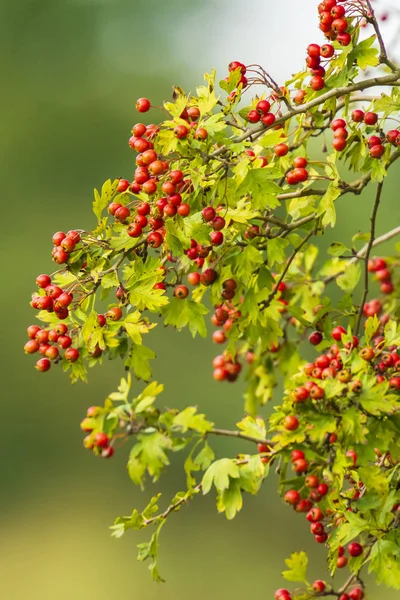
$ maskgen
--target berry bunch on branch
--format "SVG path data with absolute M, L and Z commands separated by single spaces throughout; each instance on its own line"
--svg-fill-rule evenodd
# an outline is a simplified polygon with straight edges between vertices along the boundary
M 319 28 L 326 39 L 306 47 L 306 67 L 281 87 L 262 66 L 232 61 L 218 91 L 213 71 L 192 96 L 175 87 L 172 100 L 154 108 L 148 99 L 140 98 L 135 106 L 140 114 L 152 111 L 156 124 L 135 123 L 129 142 L 136 164 L 132 178 L 109 180 L 94 195 L 93 210 L 97 223 L 93 231 L 76 230 L 54 234 L 52 255 L 57 267 L 54 273 L 38 275 L 31 303 L 41 324 L 29 326 L 25 352 L 42 355 L 35 365 L 40 372 L 59 367 L 70 374 L 72 381 L 86 380 L 88 368 L 100 368 L 103 358 L 120 360 L 128 373 L 103 404 L 89 407 L 81 424 L 85 448 L 104 459 L 129 449 L 128 470 L 132 482 L 142 487 L 148 477 L 155 482 L 168 467 L 172 452 L 185 452 L 186 488 L 160 509 L 160 495 L 155 495 L 145 509 L 116 519 L 112 533 L 119 538 L 128 529 L 154 528 L 150 542 L 139 545 L 139 561 L 148 560 L 153 577 L 161 581 L 158 569 L 158 536 L 168 517 L 197 496 L 216 490 L 217 510 L 233 520 L 242 507 L 244 493 L 257 494 L 272 468 L 279 474 L 279 494 L 294 512 L 303 513 L 316 543 L 325 545 L 329 575 L 346 570 L 348 579 L 307 581 L 307 556 L 304 551 L 292 553 L 283 576 L 298 587 L 276 591 L 276 600 L 302 600 L 327 595 L 343 600 L 363 600 L 366 596 L 364 573 L 372 573 L 378 583 L 400 589 L 400 350 L 399 303 L 400 265 L 394 246 L 400 226 L 378 235 L 380 210 L 385 210 L 385 179 L 400 157 L 400 129 L 395 128 L 400 114 L 400 67 L 389 56 L 370 0 L 325 0 L 318 5 Z M 243 419 L 232 429 L 220 429 L 195 407 L 161 410 L 156 401 L 164 386 L 152 381 L 150 332 L 159 323 L 205 337 L 211 328 L 213 342 L 221 348 L 210 369 L 216 381 L 232 383 L 242 376 L 247 380 Z M 345 196 L 358 195 L 368 188 L 374 189 L 367 232 L 355 231 L 351 241 L 331 243 L 326 255 L 317 244 L 327 228 L 336 226 L 336 206 Z M 236 457 L 215 457 L 215 436 L 236 437 L 244 446 Z M 270 418 L 262 417 L 264 404 L 274 399 L 276 408 Z M 380 244 L 392 241 L 393 254 L 378 257 Z M 141 392 L 132 390 L 132 375 L 147 384 Z M 301 353 L 308 343 L 313 362 L 306 362 Z M 273 397 L 278 382 L 284 384 L 283 398 Z

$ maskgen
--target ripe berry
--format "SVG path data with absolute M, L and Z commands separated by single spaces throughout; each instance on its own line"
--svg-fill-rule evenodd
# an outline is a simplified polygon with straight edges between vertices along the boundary
M 180 216 L 185 217 L 187 217 L 190 213 L 190 208 L 189 204 L 185 203 L 181 203 L 177 208 L 177 212 Z
M 146 98 L 139 98 L 136 103 L 136 107 L 137 111 L 142 113 L 147 112 L 148 112 L 151 106 L 150 101 Z
M 184 139 L 188 136 L 189 132 L 189 128 L 183 125 L 179 125 L 175 127 L 174 132 L 175 136 L 179 139 Z
M 103 432 L 100 432 L 95 435 L 94 439 L 95 445 L 99 448 L 107 448 L 109 445 L 109 438 L 107 434 Z
M 328 536 L 326 532 L 323 533 L 315 536 L 315 541 L 318 543 L 322 544 L 326 542 L 328 538 Z
M 30 354 L 32 354 L 38 351 L 39 349 L 39 342 L 36 340 L 32 339 L 25 343 L 24 349 L 25 353 Z
M 357 122 L 362 122 L 364 119 L 364 113 L 362 110 L 358 109 L 357 109 L 353 111 L 351 116 L 353 121 L 359 123 Z
M 42 358 L 38 360 L 35 366 L 38 371 L 41 372 L 45 372 L 49 370 L 51 366 L 51 363 L 49 359 L 47 358 Z
M 351 35 L 347 32 L 342 32 L 337 35 L 336 40 L 340 45 L 344 46 L 348 46 L 351 42 Z
M 213 333 L 212 338 L 214 342 L 215 343 L 219 344 L 223 344 L 226 340 L 226 336 L 224 330 L 218 330 Z
M 319 91 L 325 87 L 325 83 L 323 78 L 319 75 L 315 75 L 315 76 L 311 78 L 310 83 L 311 88 L 315 91 Z
M 347 145 L 347 142 L 345 138 L 343 137 L 337 137 L 333 139 L 332 144 L 332 145 L 336 151 L 340 152 L 340 151 L 344 150 Z
M 310 526 L 310 530 L 313 535 L 320 535 L 324 533 L 324 525 L 320 522 L 312 522 Z
M 308 339 L 311 344 L 315 346 L 319 345 L 322 342 L 323 338 L 322 334 L 320 332 L 316 331 L 312 332 L 314 333 L 311 333 Z
M 203 285 L 208 286 L 215 282 L 218 276 L 217 272 L 214 269 L 210 268 L 206 268 L 201 274 L 200 278 Z
M 289 149 L 287 145 L 287 144 L 282 143 L 275 146 L 274 151 L 275 149 L 275 153 L 278 157 L 282 157 L 284 156 L 288 153 Z
M 65 359 L 69 362 L 75 362 L 78 360 L 79 356 L 79 350 L 71 347 L 67 349 L 64 355 Z
M 110 458 L 113 456 L 114 452 L 114 448 L 111 446 L 109 446 L 102 451 L 101 456 L 103 458 Z
M 337 560 L 337 568 L 343 568 L 347 566 L 348 561 L 347 557 L 343 556 L 339 556 Z
M 398 143 L 400 139 L 400 131 L 398 130 L 389 130 L 386 135 L 388 141 L 392 144 L 398 145 Z
M 48 275 L 44 274 L 40 274 L 36 279 L 36 282 L 39 287 L 44 288 L 45 288 L 51 284 L 51 279 Z
M 149 246 L 153 248 L 157 248 L 161 246 L 163 239 L 162 235 L 158 232 L 154 231 L 148 235 L 147 238 L 147 242 Z
M 306 477 L 305 482 L 306 487 L 311 488 L 317 488 L 319 484 L 319 480 L 317 476 L 313 475 L 310 475 Z
M 350 600 L 363 600 L 364 598 L 364 592 L 362 588 L 356 587 L 358 588 L 354 588 L 350 591 L 349 596 Z
M 312 587 L 313 591 L 317 593 L 321 593 L 325 591 L 326 587 L 326 584 L 321 580 L 317 580 L 313 582 Z
M 129 217 L 130 213 L 130 211 L 128 207 L 124 206 L 120 206 L 115 212 L 114 214 L 115 218 L 119 220 L 120 221 L 124 221 Z
M 308 56 L 313 57 L 318 57 L 319 59 L 320 53 L 320 47 L 318 44 L 312 43 L 313 44 L 309 44 L 307 48 L 307 52 Z
M 332 336 L 335 341 L 341 341 L 342 334 L 346 334 L 346 330 L 341 326 L 336 326 L 332 331 Z
M 300 459 L 293 462 L 293 468 L 297 474 L 305 473 L 308 469 L 308 465 L 309 466 L 307 461 L 303 459 Z
M 264 115 L 268 114 L 271 106 L 270 104 L 271 103 L 266 100 L 261 100 L 257 103 L 256 107 L 256 110 L 262 114 Z
M 304 387 L 299 387 L 295 389 L 294 397 L 296 402 L 304 402 L 309 396 L 309 391 Z
M 320 483 L 317 488 L 317 491 L 320 496 L 324 496 L 328 493 L 329 489 L 327 484 L 323 483 Z
M 216 212 L 214 208 L 212 207 L 207 207 L 202 210 L 202 216 L 204 220 L 204 221 L 208 222 L 212 221 L 215 217 L 216 216 Z
M 306 517 L 309 522 L 313 523 L 318 522 L 323 520 L 324 516 L 322 512 L 318 507 L 314 507 L 307 513 Z
M 291 461 L 293 462 L 305 458 L 305 455 L 303 451 L 301 450 L 293 450 L 291 453 Z
M 374 158 L 380 158 L 385 153 L 385 149 L 383 145 L 382 144 L 372 146 L 370 149 L 370 156 Z
M 70 347 L 72 343 L 72 339 L 70 336 L 66 335 L 60 335 L 57 341 L 58 345 L 63 349 L 66 349 Z
M 260 113 L 256 110 L 250 110 L 247 116 L 247 120 L 251 123 L 256 123 L 260 121 Z
M 300 498 L 300 495 L 298 491 L 293 489 L 294 490 L 289 490 L 285 493 L 284 497 L 284 501 L 291 505 L 295 505 L 299 502 Z
M 363 548 L 360 543 L 353 542 L 348 545 L 348 550 L 351 557 L 356 557 L 360 556 L 363 552 Z
M 261 119 L 261 120 L 264 125 L 268 127 L 272 125 L 275 122 L 276 118 L 274 114 L 272 113 L 266 113 Z
M 296 416 L 292 415 L 288 415 L 284 418 L 283 423 L 283 425 L 286 430 L 291 431 L 295 430 L 299 427 L 299 422 Z
M 174 296 L 179 299 L 185 299 L 189 294 L 189 289 L 184 285 L 178 285 L 174 290 Z
M 214 231 L 210 233 L 210 240 L 212 245 L 217 246 L 221 245 L 222 244 L 224 240 L 224 236 L 222 232 L 220 231 Z
M 117 307 L 113 307 L 108 310 L 106 314 L 106 318 L 112 321 L 119 321 L 122 317 L 122 313 L 123 315 L 121 308 Z

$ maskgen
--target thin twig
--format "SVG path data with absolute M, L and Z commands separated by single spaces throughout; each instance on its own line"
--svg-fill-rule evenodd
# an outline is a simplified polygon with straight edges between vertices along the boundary
M 371 221 L 370 238 L 365 251 L 364 280 L 364 287 L 360 305 L 356 327 L 355 331 L 355 335 L 358 335 L 362 318 L 364 305 L 369 291 L 369 280 L 368 261 L 372 247 L 375 240 L 376 220 L 378 210 L 381 199 L 383 186 L 383 182 L 379 182 L 372 213 L 370 220 Z
M 260 443 L 265 444 L 271 446 L 274 444 L 271 440 L 255 438 L 251 436 L 245 434 L 240 431 L 220 429 L 215 428 L 207 432 L 207 435 L 212 434 L 220 436 L 233 437 L 243 439 L 255 443 Z

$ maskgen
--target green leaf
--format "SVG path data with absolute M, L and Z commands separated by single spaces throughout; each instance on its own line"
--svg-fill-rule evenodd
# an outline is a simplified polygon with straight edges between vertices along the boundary
M 390 588 L 400 589 L 400 564 L 398 559 L 399 553 L 399 549 L 398 544 L 394 544 L 392 540 L 378 539 L 373 545 L 371 550 L 370 559 L 368 570 L 369 573 L 374 573 L 377 584 L 383 584 Z
M 153 350 L 145 346 L 132 343 L 131 350 L 128 358 L 125 363 L 125 366 L 129 368 L 133 368 L 136 377 L 145 380 L 143 381 L 148 381 L 151 379 L 152 371 L 150 366 L 149 361 L 155 358 L 156 356 Z
M 256 210 L 262 210 L 266 208 L 274 208 L 280 205 L 280 201 L 277 199 L 277 195 L 283 191 L 275 182 L 269 180 L 269 177 L 275 178 L 279 177 L 280 172 L 270 171 L 267 166 L 262 168 L 255 168 L 249 169 L 245 178 L 238 190 L 239 197 L 247 193 L 252 196 L 252 207 Z
M 285 579 L 289 581 L 296 582 L 302 582 L 307 583 L 307 574 L 308 558 L 306 553 L 302 551 L 303 552 L 295 553 L 297 552 L 291 554 L 290 558 L 284 560 L 286 564 L 289 568 L 289 570 L 283 572 L 282 574 Z
M 241 430 L 243 434 L 256 439 L 263 440 L 266 438 L 266 429 L 264 420 L 260 417 L 254 418 L 248 415 L 241 420 L 241 421 L 237 423 L 237 427 Z
M 138 544 L 138 560 L 141 562 L 149 560 L 149 569 L 151 572 L 152 578 L 157 582 L 164 582 L 159 573 L 158 564 L 159 540 L 159 535 L 162 527 L 166 521 L 162 520 L 158 524 L 156 532 L 153 534 L 149 543 L 144 543 Z
M 361 267 L 360 263 L 356 262 L 348 265 L 344 273 L 336 278 L 336 282 L 339 287 L 346 292 L 349 293 L 353 291 L 357 285 L 360 279 L 361 275 Z
M 168 298 L 165 294 L 165 290 L 158 289 L 154 289 L 154 285 L 164 279 L 164 273 L 161 267 L 160 260 L 149 256 L 146 261 L 136 260 L 124 269 L 125 286 L 129 293 L 129 300 L 131 305 L 141 310 L 149 310 L 154 312 L 158 312 L 160 308 L 168 304 Z
M 212 430 L 213 424 L 205 418 L 205 414 L 198 414 L 196 407 L 189 406 L 175 416 L 173 420 L 173 425 L 185 434 L 189 430 L 193 430 L 203 434 L 208 431 Z
M 243 504 L 242 494 L 241 493 L 239 481 L 235 480 L 230 480 L 229 487 L 219 492 L 217 500 L 217 508 L 218 512 L 225 512 L 226 516 L 228 520 L 232 520 L 241 509 Z
M 230 478 L 235 479 L 240 478 L 240 470 L 234 460 L 226 458 L 223 458 L 212 463 L 204 475 L 202 482 L 202 491 L 204 495 L 210 492 L 213 482 L 218 492 L 221 492 L 228 489 L 230 484 Z
M 289 243 L 287 239 L 276 237 L 278 238 L 269 239 L 267 245 L 268 266 L 271 267 L 276 263 L 281 264 L 286 261 L 285 249 Z
M 333 242 L 329 247 L 327 251 L 329 255 L 341 257 L 344 253 L 349 252 L 348 248 L 343 244 L 339 242 Z
M 136 436 L 138 441 L 131 450 L 128 463 L 128 471 L 130 476 L 134 483 L 141 484 L 145 470 L 153 479 L 153 481 L 157 481 L 161 473 L 165 466 L 169 465 L 169 460 L 166 451 L 171 448 L 171 440 L 165 435 L 157 431 L 140 433 Z
M 167 306 L 163 311 L 164 321 L 165 325 L 171 325 L 180 330 L 188 325 L 193 337 L 198 333 L 203 337 L 206 337 L 207 331 L 204 317 L 209 311 L 203 304 L 187 299 L 172 298 Z
M 117 189 L 118 183 L 118 179 L 114 180 L 115 181 L 108 180 L 104 183 L 102 187 L 101 194 L 95 188 L 94 193 L 93 211 L 98 220 L 99 224 L 101 221 L 101 217 L 103 210 L 107 207 L 111 200 Z
M 334 205 L 334 201 L 339 197 L 341 192 L 335 183 L 331 182 L 328 187 L 326 192 L 322 198 L 318 206 L 316 214 L 319 215 L 323 215 L 322 222 L 323 225 L 326 226 L 330 225 L 332 228 L 336 222 L 336 211 Z
M 349 55 L 349 61 L 351 65 L 355 60 L 360 68 L 360 69 L 365 70 L 369 67 L 373 67 L 379 65 L 379 52 L 377 48 L 371 48 L 372 44 L 376 41 L 376 37 L 377 36 L 373 35 L 368 38 L 362 41 L 355 46 Z

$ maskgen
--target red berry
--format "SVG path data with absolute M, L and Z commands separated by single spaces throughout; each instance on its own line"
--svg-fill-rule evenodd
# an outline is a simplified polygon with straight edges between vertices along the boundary
M 313 57 L 320 57 L 320 47 L 318 44 L 312 43 L 313 44 L 309 44 L 307 48 L 307 52 L 308 56 Z
M 356 557 L 360 556 L 363 552 L 363 548 L 360 543 L 353 542 L 348 545 L 348 550 L 351 557 Z
M 323 520 L 324 516 L 322 512 L 318 507 L 314 507 L 307 513 L 306 517 L 309 522 L 313 523 L 318 522 Z
M 174 296 L 179 299 L 185 299 L 189 294 L 189 289 L 184 285 L 178 285 L 174 290 Z
M 341 341 L 342 335 L 342 334 L 346 334 L 346 330 L 341 326 L 336 326 L 338 327 L 333 328 L 332 332 L 332 336 L 335 341 Z
M 78 360 L 79 356 L 79 350 L 71 347 L 67 349 L 64 355 L 65 359 L 69 362 L 75 362 Z
M 102 451 L 101 456 L 103 458 L 110 458 L 112 457 L 114 453 L 114 449 L 112 446 L 108 446 Z
M 25 353 L 30 354 L 36 353 L 39 349 L 39 343 L 37 340 L 31 339 L 25 344 L 24 349 Z
M 45 288 L 51 284 L 51 279 L 48 275 L 44 274 L 40 274 L 36 279 L 36 282 L 39 287 L 44 288 Z
M 313 535 L 320 535 L 324 533 L 324 525 L 320 522 L 312 522 L 310 526 L 310 530 Z
M 269 111 L 271 106 L 270 104 L 271 103 L 266 100 L 261 100 L 257 103 L 256 108 L 256 110 L 262 114 L 264 115 L 268 114 Z
M 118 207 L 114 214 L 115 218 L 119 220 L 120 221 L 124 221 L 129 217 L 130 213 L 130 212 L 129 208 L 125 206 Z
M 72 340 L 70 336 L 66 335 L 60 335 L 57 341 L 58 345 L 63 349 L 66 349 L 70 347 L 72 343 Z
M 284 501 L 291 505 L 295 506 L 300 500 L 300 495 L 298 491 L 293 489 L 294 490 L 289 490 L 285 493 L 284 497 Z
M 372 112 L 368 111 L 370 112 L 366 112 L 364 116 L 364 123 L 368 125 L 374 125 L 376 124 L 378 120 L 378 116 L 376 113 Z
M 212 245 L 217 246 L 221 245 L 222 244 L 224 240 L 224 236 L 222 232 L 220 231 L 214 231 L 210 233 L 210 240 Z
M 283 425 L 286 430 L 292 431 L 297 429 L 299 425 L 299 422 L 296 416 L 292 415 L 287 415 L 284 419 L 283 421 Z
M 207 207 L 202 210 L 202 216 L 204 220 L 204 221 L 208 222 L 212 221 L 215 217 L 216 216 L 216 212 L 214 208 L 212 207 Z
M 260 121 L 260 115 L 258 111 L 256 110 L 250 110 L 247 116 L 247 120 L 251 123 L 256 123 Z
M 362 588 L 356 587 L 358 588 L 354 588 L 350 591 L 349 596 L 350 600 L 363 600 L 364 598 L 364 592 Z
M 107 434 L 103 432 L 100 432 L 95 435 L 94 441 L 96 446 L 100 448 L 107 448 L 109 445 L 109 438 Z
M 385 149 L 383 145 L 381 144 L 377 145 L 375 145 L 370 148 L 370 156 L 374 158 L 378 158 L 382 157 L 385 152 Z
M 42 358 L 38 360 L 35 366 L 38 371 L 41 372 L 45 372 L 49 370 L 51 366 L 51 363 L 49 359 L 47 358 Z
M 200 279 L 201 277 L 201 283 L 206 286 L 208 286 L 215 282 L 218 276 L 217 272 L 213 269 L 209 268 L 204 270 L 201 274 Z
M 301 450 L 293 450 L 291 454 L 291 461 L 293 462 L 305 458 L 305 455 L 303 451 Z
M 336 40 L 340 45 L 344 46 L 344 47 L 349 45 L 351 42 L 351 35 L 347 32 L 342 32 L 337 35 Z
M 297 402 L 304 402 L 309 396 L 309 391 L 304 387 L 297 387 L 294 394 L 295 400 Z
M 311 78 L 310 83 L 311 88 L 315 91 L 319 91 L 325 87 L 325 83 L 323 78 L 319 75 L 315 75 L 315 76 Z
M 303 459 L 300 459 L 293 462 L 293 468 L 297 474 L 303 473 L 307 471 L 309 466 L 307 461 Z
M 315 535 L 315 541 L 318 543 L 322 544 L 326 542 L 328 538 L 327 534 L 325 531 L 324 533 L 317 535 Z
M 275 149 L 275 153 L 278 157 L 282 157 L 284 156 L 288 153 L 289 149 L 287 145 L 287 144 L 282 143 L 275 146 L 274 151 Z
M 163 239 L 162 235 L 158 232 L 154 231 L 148 235 L 147 238 L 147 242 L 149 246 L 153 248 L 157 248 L 161 246 Z
M 355 122 L 363 122 L 364 118 L 364 113 L 362 110 L 358 109 L 357 109 L 353 111 L 351 117 L 352 115 L 352 120 Z
M 123 314 L 121 308 L 117 307 L 113 307 L 108 310 L 106 314 L 106 318 L 112 321 L 119 321 L 122 317 Z
M 275 122 L 276 118 L 274 114 L 272 113 L 266 113 L 261 119 L 262 123 L 266 126 L 268 127 L 272 125 Z
M 311 344 L 315 346 L 319 345 L 322 341 L 323 337 L 321 333 L 317 331 L 315 331 L 311 333 L 308 339 Z
M 317 593 L 321 593 L 325 591 L 326 587 L 326 583 L 321 580 L 317 580 L 313 582 L 312 587 L 313 591 Z
M 184 139 L 188 136 L 189 132 L 189 128 L 184 125 L 179 125 L 175 127 L 174 132 L 175 136 L 179 139 Z
M 150 101 L 146 98 L 139 98 L 136 103 L 136 107 L 137 111 L 142 113 L 147 112 L 148 112 L 151 106 Z

